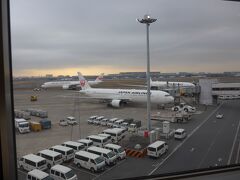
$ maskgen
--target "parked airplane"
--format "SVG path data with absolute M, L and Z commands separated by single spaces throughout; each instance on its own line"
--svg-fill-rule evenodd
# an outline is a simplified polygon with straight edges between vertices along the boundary
M 73 89 L 77 87 L 79 87 L 79 81 L 54 81 L 50 82 L 45 82 L 42 86 L 41 84 L 41 88 L 46 88 L 44 89 L 51 88 L 62 87 L 64 89 Z M 89 81 L 87 82 L 91 85 L 95 85 L 100 83 L 104 81 L 102 81 L 104 73 L 100 74 L 100 76 L 99 76 L 93 81 Z
M 181 88 L 185 89 L 189 88 L 193 88 L 196 86 L 192 83 L 188 82 L 179 82 L 175 81 L 177 82 L 161 81 L 152 81 L 151 77 L 150 80 L 150 85 L 151 89 L 155 90 L 159 89 L 170 88 Z M 142 87 L 146 88 L 148 86 L 144 85 L 135 85 L 125 84 L 121 84 L 125 86 L 138 87 Z
M 119 107 L 123 105 L 124 104 L 131 102 L 146 103 L 147 101 L 147 91 L 145 90 L 125 89 L 109 89 L 95 88 L 91 88 L 89 84 L 85 79 L 79 71 L 78 74 L 81 88 L 80 93 L 85 95 L 89 97 L 90 98 L 99 99 L 109 103 L 109 105 L 113 106 L 114 107 Z M 155 104 L 162 105 L 174 102 L 174 98 L 168 93 L 161 91 L 151 90 L 151 103 Z
M 152 81 L 152 79 L 150 79 L 150 86 L 153 87 L 158 87 L 163 88 L 168 87 L 166 88 L 170 87 L 173 88 L 171 87 L 176 87 L 191 88 L 195 87 L 196 86 L 192 83 L 188 82 L 178 82 L 162 81 Z

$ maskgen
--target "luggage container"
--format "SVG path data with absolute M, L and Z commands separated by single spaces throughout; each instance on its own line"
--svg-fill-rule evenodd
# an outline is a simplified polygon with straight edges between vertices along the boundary
M 20 110 L 14 110 L 15 116 L 17 118 L 22 118 L 27 120 L 31 119 L 30 114 L 31 113 Z
M 47 118 L 48 116 L 48 115 L 47 111 L 39 110 L 38 111 L 38 116 L 41 118 Z
M 51 121 L 47 119 L 43 119 L 38 122 L 41 124 L 42 129 L 50 129 L 51 127 Z
M 31 131 L 37 132 L 42 130 L 41 124 L 37 122 L 30 122 L 31 127 Z
M 47 118 L 48 116 L 48 112 L 46 111 L 40 110 L 42 109 L 36 109 L 30 108 L 25 111 L 30 113 L 30 115 L 39 117 L 43 118 Z
M 35 116 L 36 114 L 36 110 L 31 108 L 27 109 L 25 111 L 30 113 L 30 115 Z

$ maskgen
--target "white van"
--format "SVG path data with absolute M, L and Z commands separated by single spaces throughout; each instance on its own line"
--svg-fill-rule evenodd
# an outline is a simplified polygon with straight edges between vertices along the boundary
M 105 161 L 101 156 L 91 153 L 84 151 L 79 151 L 75 153 L 74 162 L 74 164 L 78 166 L 79 168 L 82 167 L 91 170 L 93 172 L 101 171 L 105 169 Z
M 27 180 L 51 180 L 53 179 L 49 176 L 50 175 L 40 170 L 36 169 L 33 170 L 27 173 Z
M 117 164 L 116 163 L 117 157 L 113 151 L 107 149 L 94 146 L 92 146 L 88 148 L 87 151 L 91 153 L 93 153 L 99 155 L 104 158 L 105 161 L 107 165 Z
M 177 129 L 176 131 L 175 129 L 174 138 L 176 139 L 180 139 L 180 140 L 185 138 L 186 136 L 186 131 L 183 129 Z
M 15 127 L 19 132 L 20 133 L 26 133 L 30 132 L 29 123 L 29 122 L 24 119 L 20 118 L 22 119 L 16 118 L 15 119 Z
M 124 123 L 124 120 L 122 119 L 115 121 L 112 127 L 115 128 L 120 128 L 122 123 Z
M 107 144 L 109 139 L 106 137 L 95 135 L 91 135 L 86 138 L 93 141 L 93 145 L 97 146 L 98 147 L 102 147 L 106 144 Z
M 74 152 L 72 148 L 66 147 L 61 145 L 58 145 L 54 146 L 48 149 L 61 153 L 63 156 L 63 161 L 67 161 L 73 159 L 74 157 Z
M 27 170 L 25 171 L 30 171 L 34 169 L 38 169 L 43 171 L 47 169 L 47 164 L 46 159 L 36 155 L 32 154 L 27 154 L 29 155 L 26 155 L 21 158 L 20 157 L 19 164 L 20 168 Z
M 76 152 L 80 150 L 84 150 L 85 148 L 84 144 L 77 142 L 71 141 L 67 141 L 68 142 L 64 142 L 62 145 L 73 149 L 75 153 Z
M 112 127 L 114 123 L 114 122 L 118 120 L 118 118 L 113 118 L 109 120 L 107 124 L 108 127 Z
M 110 140 L 111 142 L 111 136 L 108 134 L 101 133 L 99 134 L 98 135 L 98 136 L 107 137 L 109 142 Z
M 106 144 L 104 147 L 104 148 L 111 150 L 116 154 L 118 159 L 122 159 L 126 158 L 126 152 L 125 151 L 121 146 L 114 144 L 108 143 L 110 144 Z
M 75 174 L 73 170 L 68 167 L 60 165 L 57 165 L 53 166 L 50 170 L 50 177 L 51 177 L 55 180 L 55 179 L 58 180 L 76 180 L 78 179 L 76 174 Z
M 61 153 L 46 149 L 46 150 L 39 151 L 37 154 L 37 155 L 42 157 L 46 159 L 47 165 L 48 168 L 50 169 L 53 165 L 57 164 L 61 164 L 63 162 L 63 158 Z
M 97 117 L 94 121 L 93 119 L 93 124 L 96 125 L 100 125 L 101 124 L 101 120 L 104 119 L 104 116 L 101 116 Z
M 127 122 L 123 122 L 120 126 L 121 129 L 124 129 L 124 131 L 128 131 L 129 124 Z
M 74 118 L 76 117 L 69 116 L 68 118 L 67 116 L 67 121 L 69 125 L 76 125 L 77 123 L 76 119 Z
M 110 119 L 105 118 L 103 119 L 102 119 L 100 124 L 103 126 L 107 126 L 107 124 L 109 120 Z
M 148 146 L 147 151 L 147 155 L 149 156 L 156 157 L 160 157 L 160 156 L 168 151 L 168 146 L 166 142 L 162 141 L 157 141 L 153 143 Z
M 124 133 L 124 130 L 119 128 L 116 128 L 112 129 L 106 129 L 102 132 L 105 134 L 109 134 L 111 137 L 111 141 L 115 143 L 118 143 L 124 136 L 123 131 Z
M 88 124 L 92 124 L 93 122 L 98 116 L 92 116 L 90 117 L 89 117 L 88 121 L 87 119 Z
M 93 145 L 93 141 L 88 139 L 80 139 L 76 141 L 83 144 L 84 144 L 85 148 L 86 149 L 91 146 Z

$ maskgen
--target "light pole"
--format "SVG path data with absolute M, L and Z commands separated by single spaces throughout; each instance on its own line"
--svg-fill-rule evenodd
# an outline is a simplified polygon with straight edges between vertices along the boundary
M 150 61 L 149 44 L 149 28 L 150 24 L 156 21 L 158 19 L 154 19 L 149 16 L 151 15 L 144 15 L 144 18 L 140 20 L 141 19 L 136 19 L 141 23 L 146 24 L 146 31 L 147 39 L 146 37 L 147 43 L 147 122 L 148 130 L 150 133 L 151 129 L 151 100 L 150 83 Z

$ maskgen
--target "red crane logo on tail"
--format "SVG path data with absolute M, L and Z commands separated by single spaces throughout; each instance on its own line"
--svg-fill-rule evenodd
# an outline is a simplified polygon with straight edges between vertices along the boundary
M 82 87 L 85 86 L 85 80 L 80 80 L 80 84 Z

